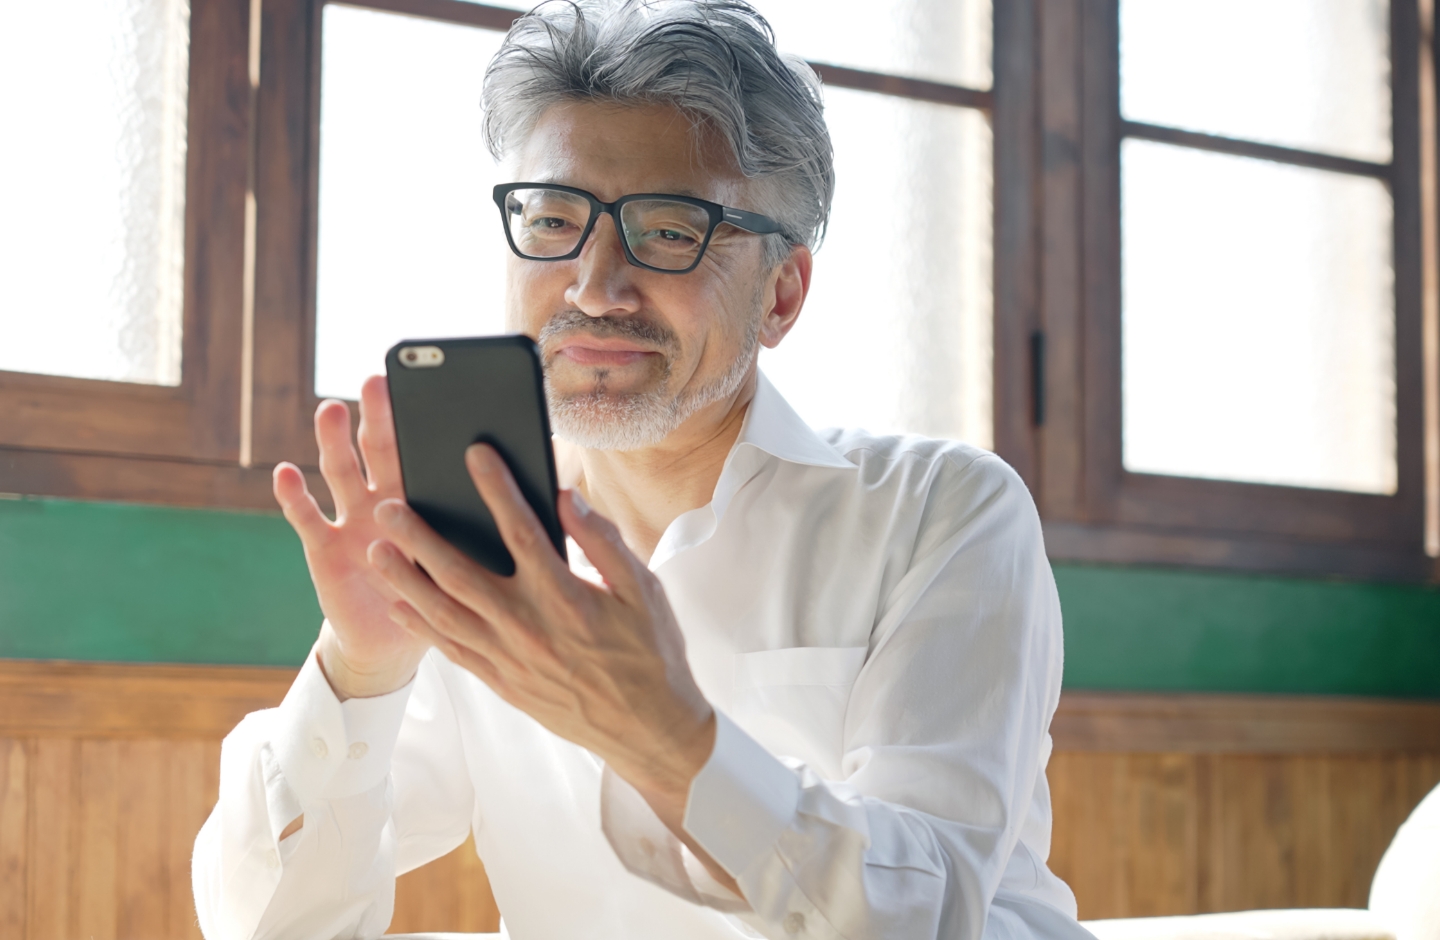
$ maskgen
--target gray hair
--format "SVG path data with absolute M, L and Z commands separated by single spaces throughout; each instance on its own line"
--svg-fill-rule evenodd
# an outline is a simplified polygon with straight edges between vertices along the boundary
M 701 126 L 708 125 L 730 142 L 744 177 L 765 181 L 765 205 L 752 207 L 772 217 L 783 227 L 780 234 L 766 237 L 765 264 L 781 262 L 796 243 L 817 248 L 825 231 L 835 186 L 833 151 L 823 112 L 821 85 L 813 70 L 801 58 L 777 52 L 769 23 L 744 0 L 548 0 L 516 20 L 486 71 L 482 95 L 485 141 L 499 163 L 524 142 L 547 107 L 570 100 L 673 105 Z

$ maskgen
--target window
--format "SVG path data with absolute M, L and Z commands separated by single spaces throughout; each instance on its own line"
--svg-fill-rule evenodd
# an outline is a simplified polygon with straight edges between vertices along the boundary
M 957 437 L 997 449 L 1032 486 L 1055 559 L 1195 565 L 1353 577 L 1440 578 L 1424 547 L 1440 554 L 1440 227 L 1436 214 L 1433 0 L 755 0 L 786 47 L 812 61 L 823 80 L 840 175 L 834 213 L 804 317 L 780 350 L 762 352 L 761 365 L 808 421 Z M 348 396 L 402 336 L 500 330 L 500 270 L 506 258 L 487 193 L 497 178 L 478 136 L 482 68 L 518 10 L 454 0 L 117 0 L 62 17 L 42 3 L 5 11 L 0 107 L 18 147 L 6 153 L 0 289 L 0 492 L 272 509 L 268 469 L 281 459 L 316 464 L 310 419 L 320 394 Z
M 1033 391 L 1040 399 L 1029 430 L 1009 438 L 1039 495 L 1052 555 L 1079 559 L 1193 563 L 1368 577 L 1425 577 L 1423 463 L 1420 44 L 1416 4 L 1402 0 L 1221 0 L 1095 0 L 1041 23 L 1037 116 L 1042 126 L 1041 297 L 1033 321 Z
M 9 5 L 3 14 L 0 106 L 7 131 L 0 249 L 0 490 L 100 497 L 201 501 L 237 499 L 249 484 L 238 471 L 244 270 L 248 3 L 225 0 L 125 0 L 111 3 Z

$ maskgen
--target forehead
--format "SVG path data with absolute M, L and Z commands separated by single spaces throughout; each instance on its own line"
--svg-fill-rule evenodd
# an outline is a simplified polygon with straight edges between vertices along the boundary
M 634 192 L 660 192 L 694 196 L 732 205 L 746 186 L 728 142 L 710 128 L 696 125 L 692 119 L 671 105 L 623 105 L 593 102 L 564 102 L 544 110 L 520 152 L 517 167 L 518 181 L 560 183 L 588 190 L 606 202 Z

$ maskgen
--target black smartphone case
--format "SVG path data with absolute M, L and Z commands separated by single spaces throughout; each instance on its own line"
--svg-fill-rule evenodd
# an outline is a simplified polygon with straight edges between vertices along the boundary
M 490 443 L 501 454 L 562 558 L 567 554 L 557 511 L 558 488 L 539 353 L 534 343 L 522 334 L 475 338 L 402 341 L 387 352 L 386 365 L 406 500 L 439 534 L 477 562 L 505 577 L 513 574 L 516 566 L 466 468 L 463 452 L 473 443 Z M 399 360 L 402 348 L 436 346 L 445 354 L 439 366 L 408 367 Z

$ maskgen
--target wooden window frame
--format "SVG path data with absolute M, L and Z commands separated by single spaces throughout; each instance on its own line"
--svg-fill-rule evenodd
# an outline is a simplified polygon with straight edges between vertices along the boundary
M 1440 576 L 1435 561 L 1425 554 L 1426 470 L 1424 443 L 1423 266 L 1421 180 L 1422 149 L 1420 99 L 1420 30 L 1416 0 L 1391 0 L 1394 164 L 1384 166 L 1124 121 L 1119 108 L 1118 0 L 1023 0 L 1002 5 L 1009 15 L 996 28 L 1010 29 L 1009 64 L 997 60 L 997 110 L 1008 116 L 1007 131 L 1018 165 L 1007 167 L 997 154 L 997 173 L 1007 172 L 1005 188 L 997 192 L 997 226 L 1006 225 L 1004 241 L 997 230 L 997 449 L 1018 468 L 1036 494 L 1052 558 L 1092 562 L 1166 564 L 1389 580 L 1428 580 Z M 1120 336 L 1120 144 L 1128 136 L 1383 178 L 1394 193 L 1398 490 L 1392 497 L 1126 472 L 1121 461 Z M 1036 357 L 1035 336 L 1041 336 L 1043 357 Z

